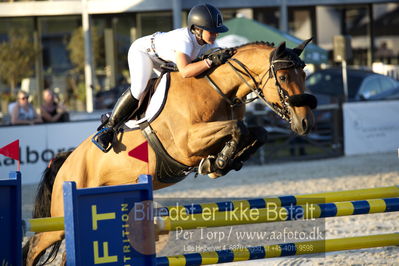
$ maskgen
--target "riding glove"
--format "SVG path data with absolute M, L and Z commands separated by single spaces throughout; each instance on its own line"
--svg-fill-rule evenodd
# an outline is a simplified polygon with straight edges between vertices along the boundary
M 223 50 L 219 50 L 210 54 L 209 54 L 207 58 L 211 60 L 212 64 L 212 66 L 218 66 L 225 63 L 226 61 L 234 55 L 234 49 L 221 49 Z

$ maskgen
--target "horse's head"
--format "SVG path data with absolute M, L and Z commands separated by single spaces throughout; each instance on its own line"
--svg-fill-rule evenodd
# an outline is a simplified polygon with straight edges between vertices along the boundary
M 305 63 L 299 57 L 305 47 L 312 39 L 308 39 L 297 47 L 293 49 L 286 48 L 285 42 L 281 43 L 278 47 L 273 50 L 269 58 L 270 65 L 269 70 L 269 78 L 265 87 L 262 91 L 264 95 L 265 100 L 271 104 L 275 112 L 285 119 L 290 122 L 291 129 L 299 135 L 303 135 L 309 133 L 314 124 L 314 117 L 312 111 L 317 105 L 317 99 L 312 95 L 304 93 L 305 89 L 305 79 L 306 75 L 304 71 Z
M 237 49 L 237 57 L 230 60 L 230 64 L 236 71 L 236 73 L 240 72 L 249 78 L 249 82 L 241 83 L 240 90 L 245 93 L 237 92 L 241 95 L 252 91 L 270 108 L 281 117 L 289 122 L 292 130 L 301 136 L 309 133 L 314 123 L 314 117 L 312 111 L 317 105 L 317 99 L 312 95 L 304 93 L 305 89 L 305 79 L 306 75 L 303 69 L 306 65 L 299 57 L 305 47 L 311 39 L 305 41 L 297 47 L 293 49 L 286 48 L 285 42 L 281 43 L 278 47 L 272 47 L 266 43 L 262 45 L 255 43 L 252 48 L 244 46 L 240 54 L 240 48 Z M 265 65 L 265 55 L 269 63 Z M 239 67 L 233 66 L 235 60 Z

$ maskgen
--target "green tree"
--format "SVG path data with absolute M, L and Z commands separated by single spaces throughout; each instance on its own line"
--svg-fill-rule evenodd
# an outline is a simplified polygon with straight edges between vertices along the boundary
M 83 31 L 81 26 L 73 31 L 71 38 L 66 48 L 69 50 L 69 55 L 71 62 L 75 65 L 74 71 L 83 74 L 84 72 L 85 57 L 84 50 L 84 44 Z M 101 44 L 102 39 L 97 32 L 97 28 L 93 27 L 91 29 L 92 34 L 91 35 L 94 60 L 95 64 L 99 64 L 103 60 L 103 55 L 104 53 Z
M 71 61 L 75 67 L 72 70 L 72 74 L 78 78 L 72 82 L 75 84 L 71 84 L 75 92 L 76 97 L 80 100 L 84 101 L 85 97 L 84 77 L 85 55 L 84 45 L 83 30 L 81 26 L 73 31 L 71 38 L 68 43 L 67 48 L 69 52 L 69 56 Z M 103 48 L 101 44 L 103 40 L 99 35 L 96 28 L 92 26 L 91 31 L 92 44 L 93 52 L 94 64 L 102 64 L 104 59 L 104 53 Z
M 9 33 L 9 41 L 0 43 L 0 78 L 2 82 L 9 85 L 11 89 L 11 93 L 13 93 L 18 83 L 22 81 L 22 79 L 31 76 L 34 68 L 35 58 L 38 53 L 35 51 L 33 43 L 30 38 L 28 32 L 25 30 L 11 30 Z

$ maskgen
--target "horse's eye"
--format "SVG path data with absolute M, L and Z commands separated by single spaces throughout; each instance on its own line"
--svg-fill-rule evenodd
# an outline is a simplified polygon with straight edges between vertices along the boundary
M 280 81 L 285 82 L 287 79 L 288 78 L 284 75 L 283 75 L 279 77 Z

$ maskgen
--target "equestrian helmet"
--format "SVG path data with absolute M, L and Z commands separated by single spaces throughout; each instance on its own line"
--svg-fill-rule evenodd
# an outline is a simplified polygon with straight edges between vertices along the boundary
M 193 7 L 190 11 L 188 15 L 188 26 L 190 30 L 194 28 L 192 27 L 194 26 L 204 30 L 215 33 L 220 33 L 227 32 L 228 28 L 223 24 L 223 19 L 222 14 L 219 9 L 209 4 L 200 4 L 202 5 L 197 5 Z

